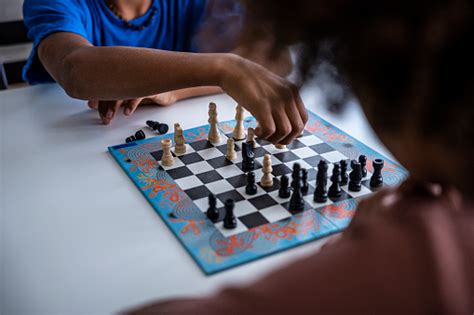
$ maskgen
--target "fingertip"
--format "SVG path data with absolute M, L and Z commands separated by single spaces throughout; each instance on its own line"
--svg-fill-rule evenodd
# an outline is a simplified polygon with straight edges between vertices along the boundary
M 124 110 L 124 115 L 128 116 L 131 115 L 132 112 L 130 108 L 126 107 Z

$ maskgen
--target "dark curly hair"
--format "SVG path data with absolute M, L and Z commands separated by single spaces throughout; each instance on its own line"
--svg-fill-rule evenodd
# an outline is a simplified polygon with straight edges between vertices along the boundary
M 474 134 L 474 85 L 472 60 L 474 56 L 473 1 L 465 0 L 427 1 L 407 0 L 361 0 L 357 1 L 343 0 L 249 0 L 245 2 L 247 12 L 247 39 L 253 40 L 273 35 L 275 48 L 299 43 L 299 67 L 301 71 L 301 83 L 311 77 L 318 64 L 329 61 L 338 69 L 342 80 L 360 101 L 374 129 L 395 132 L 404 124 L 409 124 L 424 137 L 430 137 L 447 144 L 452 148 L 467 149 L 471 157 Z

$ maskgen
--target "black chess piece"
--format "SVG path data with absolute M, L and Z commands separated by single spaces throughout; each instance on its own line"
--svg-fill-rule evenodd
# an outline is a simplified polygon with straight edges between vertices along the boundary
M 294 163 L 293 165 L 292 178 L 291 188 L 295 189 L 295 186 L 298 185 L 298 187 L 301 187 L 301 167 L 299 163 Z
M 341 180 L 340 171 L 340 165 L 337 163 L 334 164 L 333 172 L 331 178 L 332 185 L 329 187 L 328 196 L 331 198 L 340 198 L 342 194 L 342 191 L 340 185 Z
M 363 155 L 360 155 L 358 159 L 361 166 L 361 172 L 362 178 L 365 178 L 367 175 L 367 156 Z
M 244 142 L 242 144 L 242 170 L 245 172 L 249 172 L 254 170 L 255 168 L 255 156 L 252 143 L 248 143 Z
M 284 175 L 282 175 L 280 179 L 279 197 L 282 198 L 289 198 L 291 195 L 291 189 L 289 185 L 289 180 L 288 176 Z
M 309 189 L 308 180 L 308 173 L 307 169 L 303 168 L 301 170 L 301 191 L 303 194 L 307 193 Z
M 301 191 L 301 182 L 302 181 L 298 180 L 294 182 L 293 191 L 290 200 L 289 206 L 289 210 L 293 212 L 300 212 L 304 210 L 305 206 Z
M 209 205 L 209 207 L 206 213 L 207 217 L 212 221 L 216 221 L 218 219 L 219 215 L 219 211 L 218 211 L 216 206 L 217 204 L 217 200 L 215 195 L 211 193 L 208 197 Z
M 230 199 L 226 200 L 224 205 L 225 209 L 225 215 L 223 225 L 225 229 L 232 229 L 236 228 L 237 224 L 236 218 L 234 214 L 234 210 L 235 204 L 234 200 Z
M 384 160 L 380 159 L 374 159 L 372 163 L 374 172 L 370 180 L 370 187 L 374 188 L 378 188 L 382 186 L 383 186 L 383 179 L 382 172 L 384 165 Z
M 129 143 L 134 141 L 141 140 L 145 139 L 146 137 L 145 133 L 141 130 L 139 130 L 133 135 L 127 138 L 126 139 L 126 143 Z
M 147 126 L 149 126 L 152 130 L 156 131 L 160 134 L 165 134 L 169 131 L 169 127 L 167 124 L 156 122 L 158 121 L 147 120 L 149 121 L 146 121 Z
M 340 185 L 347 185 L 349 180 L 349 177 L 347 172 L 348 164 L 347 160 L 341 160 L 340 163 L 340 168 L 341 180 Z
M 322 203 L 326 202 L 328 198 L 327 183 L 327 177 L 328 165 L 326 161 L 325 160 L 321 160 L 318 165 L 318 171 L 316 179 L 316 187 L 314 192 L 313 199 L 315 202 Z
M 251 195 L 255 195 L 257 192 L 257 185 L 255 184 L 256 180 L 255 177 L 255 173 L 252 171 L 247 174 L 247 183 L 245 191 L 246 189 L 246 194 Z
M 361 191 L 362 185 L 361 187 L 362 173 L 361 168 L 361 164 L 355 160 L 352 160 L 351 163 L 352 172 L 349 174 L 349 185 L 348 187 L 350 191 L 352 191 L 356 192 Z

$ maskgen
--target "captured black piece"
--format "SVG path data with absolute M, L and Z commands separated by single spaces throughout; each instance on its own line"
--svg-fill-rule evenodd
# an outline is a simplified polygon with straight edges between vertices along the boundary
M 363 155 L 360 155 L 358 160 L 361 166 L 361 174 L 362 178 L 365 178 L 367 175 L 367 169 L 366 164 L 367 166 L 367 156 Z
M 383 179 L 382 172 L 384 165 L 384 160 L 380 159 L 376 159 L 372 161 L 373 169 L 373 175 L 371 176 L 370 183 L 370 187 L 374 188 L 378 188 L 383 186 Z
M 249 172 L 254 170 L 255 168 L 255 156 L 253 148 L 253 143 L 249 143 L 243 142 L 242 145 L 242 170 L 245 172 Z
M 341 160 L 340 163 L 341 181 L 340 185 L 347 185 L 349 180 L 349 177 L 347 171 L 348 167 L 348 163 L 347 160 Z
M 224 205 L 225 209 L 225 215 L 223 225 L 225 229 L 232 229 L 236 228 L 237 224 L 236 218 L 234 214 L 234 210 L 235 204 L 234 200 L 230 199 L 226 200 Z
M 140 130 L 135 133 L 136 134 L 131 136 L 127 138 L 126 139 L 126 143 L 129 143 L 134 141 L 141 140 L 145 139 L 146 137 L 145 133 L 141 130 Z
M 333 172 L 331 178 L 332 185 L 330 187 L 328 192 L 328 196 L 332 198 L 337 198 L 341 197 L 342 193 L 342 191 L 340 185 L 341 180 L 340 171 L 340 165 L 337 163 L 334 164 Z
M 321 160 L 318 165 L 318 171 L 316 179 L 316 187 L 314 192 L 313 197 L 314 202 L 322 203 L 326 202 L 328 198 L 327 183 L 327 179 L 328 165 L 326 161 L 325 160 Z
M 256 180 L 255 177 L 255 173 L 252 171 L 247 174 L 247 181 L 246 190 L 246 194 L 251 195 L 255 195 L 257 192 L 257 185 L 255 184 Z
M 361 183 L 362 177 L 361 164 L 355 160 L 351 160 L 351 166 L 352 170 L 349 176 L 349 185 L 348 187 L 350 191 L 354 191 L 355 192 L 361 191 Z
M 289 180 L 288 176 L 284 175 L 282 175 L 280 179 L 279 197 L 282 198 L 289 198 L 291 195 L 291 189 L 289 185 Z
M 155 121 L 150 120 L 146 121 L 147 126 L 151 128 L 152 130 L 156 131 L 160 134 L 165 134 L 169 131 L 169 127 L 168 125 L 164 123 L 160 123 L 156 121 Z
M 216 206 L 217 204 L 217 200 L 215 195 L 211 193 L 210 193 L 208 197 L 209 207 L 206 213 L 207 217 L 212 221 L 214 221 L 218 219 L 219 215 L 219 211 L 218 211 Z

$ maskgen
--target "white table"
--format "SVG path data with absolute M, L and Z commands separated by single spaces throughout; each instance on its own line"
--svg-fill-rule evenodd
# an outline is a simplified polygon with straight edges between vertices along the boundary
M 71 99 L 56 85 L 44 85 L 0 92 L 0 126 L 1 144 L 0 167 L 1 215 L 0 219 L 1 243 L 0 314 L 91 314 L 115 312 L 135 304 L 157 298 L 167 298 L 180 295 L 208 293 L 226 284 L 240 284 L 250 281 L 279 266 L 317 249 L 325 240 L 318 241 L 235 268 L 213 276 L 205 276 L 132 183 L 107 152 L 107 146 L 122 143 L 125 138 L 144 126 L 145 119 L 154 119 L 168 123 L 180 122 L 184 129 L 207 123 L 207 105 L 210 100 L 217 102 L 220 120 L 233 118 L 235 102 L 223 95 L 193 99 L 168 107 L 142 107 L 130 119 L 119 115 L 110 127 L 99 124 L 97 113 L 87 108 L 84 102 Z M 386 153 L 374 137 L 357 106 L 352 106 L 342 117 L 334 117 L 315 105 L 319 95 L 310 89 L 302 94 L 307 107 L 367 144 L 382 152 Z

